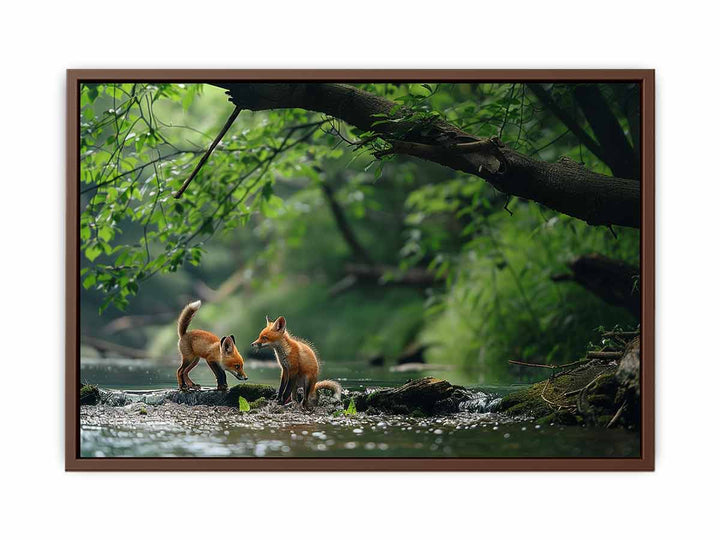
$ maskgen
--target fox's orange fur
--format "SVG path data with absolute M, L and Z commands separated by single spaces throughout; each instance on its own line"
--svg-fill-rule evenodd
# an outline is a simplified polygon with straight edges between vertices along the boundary
M 266 326 L 260 333 L 257 340 L 253 342 L 252 346 L 260 348 L 271 347 L 282 370 L 280 386 L 278 393 L 278 403 L 285 404 L 291 398 L 302 402 L 303 406 L 307 408 L 314 406 L 318 401 L 317 390 L 324 388 L 332 390 L 339 399 L 342 389 L 338 382 L 327 380 L 317 382 L 319 365 L 315 351 L 309 344 L 291 335 L 287 331 L 285 318 L 281 316 L 274 321 L 266 320 Z
M 225 336 L 221 338 L 210 332 L 199 330 L 188 331 L 189 324 L 201 304 L 199 300 L 186 305 L 178 319 L 178 347 L 181 358 L 181 365 L 176 372 L 180 390 L 195 389 L 201 388 L 190 379 L 189 373 L 197 364 L 200 358 L 204 358 L 216 377 L 218 390 L 227 390 L 226 370 L 242 381 L 247 379 L 244 369 L 244 360 L 236 348 L 234 336 Z

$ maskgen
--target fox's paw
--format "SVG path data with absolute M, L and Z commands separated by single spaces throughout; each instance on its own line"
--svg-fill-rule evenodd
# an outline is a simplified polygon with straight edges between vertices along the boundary
M 228 386 L 226 385 L 218 385 L 217 388 L 218 391 L 220 391 L 224 392 L 228 390 Z
M 179 388 L 179 390 L 185 392 L 183 391 L 188 391 L 188 386 L 186 385 L 180 385 Z

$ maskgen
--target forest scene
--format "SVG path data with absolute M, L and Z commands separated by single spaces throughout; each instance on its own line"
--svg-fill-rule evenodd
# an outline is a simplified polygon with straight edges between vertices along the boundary
M 502 82 L 234 82 L 173 83 L 151 82 L 82 83 L 79 90 L 80 396 L 81 453 L 82 457 L 634 457 L 640 456 L 640 332 L 641 114 L 638 83 Z

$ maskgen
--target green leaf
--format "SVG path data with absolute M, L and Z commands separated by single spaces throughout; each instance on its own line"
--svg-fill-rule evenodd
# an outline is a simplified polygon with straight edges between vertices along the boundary
M 347 409 L 344 410 L 344 415 L 347 416 L 352 416 L 357 414 L 357 410 L 354 401 L 355 400 L 351 398 L 350 402 L 348 405 Z
M 238 408 L 240 412 L 246 412 L 250 411 L 250 406 L 248 402 L 244 397 L 240 396 L 238 398 Z
M 85 249 L 85 254 L 86 258 L 92 262 L 103 252 L 102 248 L 98 244 L 94 244 Z
M 87 85 L 88 89 L 88 96 L 90 103 L 94 102 L 98 95 L 98 86 L 95 84 L 89 84 Z
M 182 99 L 182 106 L 185 111 L 188 111 L 193 101 L 195 96 L 195 92 L 191 89 L 187 89 L 189 90 L 186 90 Z
M 87 275 L 87 276 L 83 281 L 83 288 L 88 289 L 93 286 L 96 282 L 96 276 L 93 272 Z

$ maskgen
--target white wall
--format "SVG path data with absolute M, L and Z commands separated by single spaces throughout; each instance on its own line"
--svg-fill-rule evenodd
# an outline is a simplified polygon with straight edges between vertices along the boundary
M 96 535 L 105 540 L 127 537 L 224 535 L 304 538 L 322 524 L 335 530 L 318 535 L 343 538 L 409 536 L 453 538 L 464 532 L 468 537 L 627 538 L 645 533 L 700 536 L 715 517 L 717 496 L 708 492 L 717 476 L 715 397 L 708 390 L 719 382 L 717 332 L 718 285 L 717 229 L 720 176 L 714 162 L 718 153 L 717 17 L 710 14 L 709 2 L 686 1 L 680 5 L 630 1 L 578 2 L 438 2 L 435 7 L 417 2 L 398 7 L 389 2 L 319 2 L 314 10 L 309 2 L 263 3 L 224 2 L 124 2 L 55 2 L 45 7 L 27 2 L 5 2 L 0 40 L 4 69 L 0 118 L 2 248 L 4 361 L 16 368 L 2 389 L 2 518 L 5 533 Z M 228 474 L 71 474 L 63 472 L 63 295 L 64 69 L 71 67 L 376 67 L 657 68 L 658 315 L 657 322 L 657 472 L 650 474 Z M 29 402 L 19 396 L 32 387 L 42 399 Z M 704 392 L 689 399 L 689 391 Z

